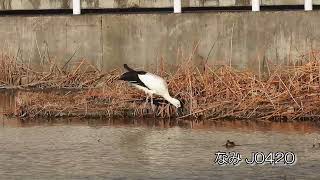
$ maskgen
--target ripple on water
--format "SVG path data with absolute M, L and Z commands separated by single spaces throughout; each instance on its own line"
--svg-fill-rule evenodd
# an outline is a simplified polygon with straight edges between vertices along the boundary
M 7 119 L 0 130 L 0 179 L 15 178 L 32 179 L 36 178 L 45 179 L 78 179 L 93 178 L 97 179 L 114 178 L 134 179 L 165 178 L 199 178 L 203 179 L 222 178 L 234 179 L 253 178 L 260 178 L 267 179 L 317 177 L 320 154 L 320 148 L 312 148 L 313 143 L 320 142 L 319 126 L 306 123 L 246 123 L 228 121 L 214 122 L 198 122 L 170 123 L 156 121 L 152 124 L 146 120 L 119 120 L 112 124 L 109 120 L 98 121 L 94 124 L 88 124 L 88 121 L 80 120 L 73 120 L 66 123 L 62 120 L 57 120 L 45 124 L 32 122 L 27 123 L 9 122 L 14 120 Z M 229 166 L 221 167 L 213 163 L 216 151 L 236 151 L 247 157 L 253 152 L 260 151 L 266 152 L 291 151 L 296 154 L 298 161 L 294 166 L 275 167 L 270 165 L 258 166 L 250 166 L 243 163 L 236 167 Z M 228 138 L 240 145 L 228 150 L 223 146 Z

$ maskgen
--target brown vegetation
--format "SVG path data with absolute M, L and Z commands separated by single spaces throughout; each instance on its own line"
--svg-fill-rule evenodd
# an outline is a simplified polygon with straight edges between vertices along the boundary
M 97 84 L 101 78 L 108 74 L 101 73 L 97 68 L 89 63 L 85 60 L 82 60 L 73 64 L 72 69 L 68 69 L 66 65 L 67 63 L 61 68 L 54 62 L 48 61 L 45 68 L 43 67 L 42 69 L 47 69 L 42 71 L 37 71 L 34 69 L 30 68 L 30 64 L 18 63 L 16 59 L 5 56 L 0 57 L 0 89 L 22 89 L 24 90 L 29 89 L 33 90 L 42 89 L 46 89 L 50 88 L 55 89 L 63 89 L 82 90 L 88 88 L 97 86 Z
M 272 66 L 268 63 L 268 71 L 263 75 L 258 76 L 251 72 L 239 71 L 228 66 L 216 67 L 205 65 L 201 68 L 192 66 L 190 57 L 183 65 L 169 65 L 162 62 L 154 72 L 166 78 L 172 95 L 181 100 L 184 105 L 184 115 L 177 118 L 192 118 L 215 119 L 227 118 L 238 119 L 285 120 L 317 120 L 320 115 L 320 62 L 314 59 L 302 65 L 282 66 Z M 82 90 L 76 92 L 67 90 L 61 91 L 39 92 L 20 92 L 17 96 L 17 102 L 16 115 L 22 117 L 29 117 L 46 116 L 50 117 L 71 116 L 100 117 L 104 116 L 111 117 L 176 117 L 177 113 L 175 108 L 158 98 L 154 101 L 158 103 L 155 113 L 151 109 L 150 104 L 145 104 L 145 94 L 133 88 L 123 82 L 117 81 L 117 77 L 121 74 L 121 70 L 115 70 L 110 73 L 103 74 L 91 65 L 87 65 L 82 67 L 91 67 L 90 71 L 81 67 L 87 61 L 81 61 L 78 66 L 67 71 L 61 71 L 56 65 L 52 64 L 49 72 L 36 73 L 31 70 L 25 70 L 21 67 L 17 69 L 17 65 L 6 66 L 0 72 L 7 72 L 4 77 L 0 77 L 2 82 L 13 83 L 16 76 L 25 76 L 28 72 L 33 74 L 29 78 L 33 80 L 19 87 L 30 87 L 30 84 L 48 88 L 58 88 L 75 87 Z M 176 69 L 172 75 L 163 69 Z

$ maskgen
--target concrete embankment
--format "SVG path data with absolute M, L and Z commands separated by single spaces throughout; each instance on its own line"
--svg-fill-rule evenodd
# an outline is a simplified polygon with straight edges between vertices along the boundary
M 201 13 L 173 14 L 131 14 L 121 15 L 111 14 L 74 16 L 70 15 L 22 16 L 8 16 L 0 17 L 0 50 L 5 54 L 9 54 L 26 63 L 30 61 L 33 67 L 41 67 L 49 57 L 62 65 L 71 58 L 76 59 L 84 58 L 89 60 L 99 68 L 107 70 L 117 67 L 124 63 L 128 63 L 143 67 L 156 63 L 161 57 L 172 63 L 177 63 L 177 51 L 185 56 L 191 54 L 196 44 L 199 43 L 194 55 L 194 61 L 199 62 L 208 58 L 208 63 L 217 65 L 230 64 L 237 68 L 257 71 L 265 66 L 265 61 L 281 64 L 295 61 L 299 55 L 319 47 L 320 30 L 319 11 L 308 12 L 298 11 L 286 11 L 284 12 L 223 12 L 217 13 L 213 12 Z

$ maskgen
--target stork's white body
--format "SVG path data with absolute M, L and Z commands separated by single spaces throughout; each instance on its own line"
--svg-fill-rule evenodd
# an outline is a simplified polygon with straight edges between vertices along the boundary
M 145 89 L 143 89 L 146 93 L 151 94 L 156 94 L 162 96 L 165 94 L 168 94 L 168 90 L 166 81 L 162 78 L 161 77 L 151 73 L 147 73 L 143 75 L 140 74 L 138 75 L 139 79 L 149 88 L 147 88 L 140 86 L 141 87 Z
M 171 97 L 168 91 L 168 86 L 165 80 L 161 77 L 157 75 L 143 71 L 136 71 L 129 67 L 128 65 L 124 64 L 124 68 L 128 70 L 129 71 L 121 75 L 120 80 L 123 80 L 128 82 L 138 89 L 144 91 L 147 95 L 151 96 L 151 101 L 152 99 L 152 95 L 155 94 L 161 96 L 176 107 L 179 108 L 181 107 L 181 104 L 179 100 Z M 152 104 L 153 106 L 153 101 Z
M 161 77 L 157 75 L 151 73 L 148 73 L 144 74 L 139 74 L 138 76 L 139 78 L 148 88 L 138 85 L 134 84 L 135 87 L 143 91 L 152 97 L 153 93 L 154 94 L 161 96 L 169 102 L 177 107 L 179 107 L 181 106 L 177 104 L 180 104 L 179 100 L 176 99 L 171 97 L 168 91 L 168 89 L 167 82 Z

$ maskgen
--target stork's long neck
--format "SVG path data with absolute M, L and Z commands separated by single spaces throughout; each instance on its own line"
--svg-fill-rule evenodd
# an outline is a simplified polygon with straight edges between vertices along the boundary
M 165 99 L 170 103 L 174 105 L 176 104 L 173 102 L 178 100 L 170 96 L 170 94 L 167 94 L 162 97 Z

